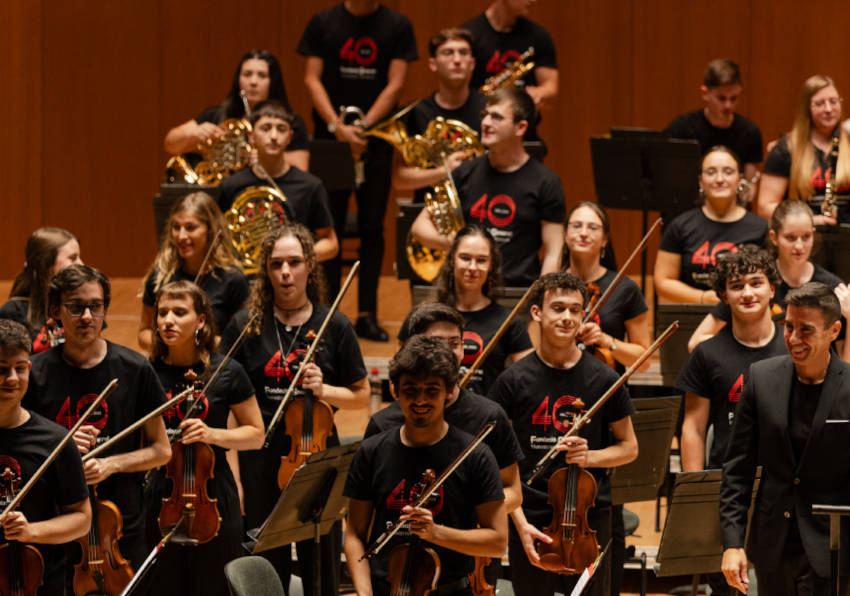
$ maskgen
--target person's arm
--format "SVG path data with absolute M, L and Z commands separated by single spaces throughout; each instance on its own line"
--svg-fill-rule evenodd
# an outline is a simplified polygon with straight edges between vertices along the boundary
M 541 263 L 541 275 L 560 271 L 561 259 L 563 253 L 564 239 L 564 227 L 562 223 L 546 221 L 541 221 L 541 233 L 543 252 Z
M 704 397 L 688 392 L 685 396 L 685 409 L 681 435 L 681 445 L 682 471 L 687 472 L 705 470 L 705 440 L 710 408 L 710 401 Z
M 537 82 L 537 86 L 527 86 L 525 89 L 531 97 L 538 109 L 546 107 L 550 101 L 555 99 L 558 94 L 559 74 L 556 68 L 538 66 L 534 71 Z
M 87 484 L 98 484 L 113 474 L 143 471 L 163 465 L 168 462 L 171 456 L 171 448 L 162 417 L 158 416 L 147 421 L 142 428 L 148 444 L 139 449 L 102 458 L 94 458 L 84 463 Z
M 788 187 L 789 179 L 785 177 L 764 173 L 760 179 L 758 196 L 756 204 L 756 210 L 757 214 L 769 221 L 776 207 L 781 201 Z
M 317 261 L 325 261 L 331 259 L 337 255 L 339 251 L 339 244 L 337 236 L 333 227 L 321 228 L 314 230 L 317 239 L 314 246 L 314 249 Z
M 316 364 L 312 362 L 306 366 L 302 381 L 302 388 L 311 390 L 315 398 L 323 400 L 340 409 L 357 409 L 369 407 L 370 387 L 367 376 L 362 378 L 347 386 L 336 386 L 323 383 L 322 371 Z
M 659 250 L 657 254 L 654 272 L 654 280 L 659 302 L 666 303 L 688 303 L 713 304 L 719 301 L 714 290 L 701 290 L 688 285 L 679 279 L 682 258 L 680 254 Z
M 208 426 L 198 418 L 187 418 L 178 426 L 182 430 L 181 443 L 186 444 L 201 442 L 236 451 L 260 449 L 263 445 L 264 433 L 264 426 L 256 398 L 253 394 L 251 397 L 239 403 L 230 405 L 230 411 L 234 415 L 236 424 L 234 427 L 218 428 Z
M 510 514 L 521 541 L 524 550 L 531 564 L 542 569 L 539 554 L 536 549 L 536 541 L 542 541 L 551 545 L 552 539 L 537 528 L 528 522 L 524 514 L 522 507 L 517 507 Z
M 472 529 L 459 529 L 435 523 L 431 511 L 424 508 L 414 508 L 408 505 L 403 508 L 399 521 L 409 521 L 410 532 L 431 543 L 470 556 L 493 557 L 502 557 L 507 547 L 507 518 L 504 499 L 479 504 L 475 508 L 479 527 Z
M 402 89 L 405 83 L 408 67 L 408 62 L 402 59 L 395 58 L 390 61 L 387 84 L 380 93 L 366 113 L 365 118 L 369 125 L 373 125 L 390 116 L 390 112 L 397 103 Z
M 500 470 L 500 479 L 502 484 L 505 497 L 504 501 L 506 512 L 510 513 L 515 509 L 521 506 L 522 502 L 522 491 L 518 465 L 516 462 Z
M 392 181 L 393 187 L 397 190 L 417 190 L 421 188 L 434 186 L 446 179 L 446 168 L 442 165 L 430 168 L 422 168 L 405 165 L 401 159 L 397 158 L 393 172 Z M 462 151 L 457 151 L 447 156 L 446 161 L 450 170 L 454 170 L 468 155 Z
M 143 305 L 141 314 L 137 339 L 140 346 L 144 351 L 148 353 L 152 350 L 154 337 L 155 315 L 153 306 Z
M 588 450 L 586 462 L 584 467 L 611 468 L 627 464 L 635 460 L 639 453 L 638 443 L 630 415 L 611 423 L 609 427 L 615 442 L 607 447 L 599 450 Z
M 692 352 L 698 344 L 712 337 L 718 333 L 726 326 L 726 322 L 713 316 L 710 312 L 700 323 L 691 336 L 688 341 L 688 351 Z
M 344 535 L 344 550 L 346 558 L 346 562 L 357 596 L 371 596 L 372 590 L 369 560 L 362 558 L 365 553 L 367 536 L 372 517 L 373 507 L 371 502 L 350 498 L 346 520 L 347 526 Z
M 353 157 L 358 160 L 366 147 L 366 142 L 362 135 L 362 130 L 353 125 L 342 124 L 337 112 L 331 102 L 326 90 L 321 81 L 321 77 L 323 69 L 323 59 L 317 56 L 307 56 L 304 82 L 310 96 L 314 108 L 323 120 L 327 123 L 336 123 L 337 127 L 334 134 L 338 140 L 347 142 L 351 145 Z
M 285 158 L 287 163 L 307 172 L 309 171 L 309 163 L 310 155 L 309 150 L 303 149 L 298 150 L 285 151 Z
M 423 208 L 417 216 L 412 225 L 410 231 L 414 238 L 424 246 L 438 250 L 449 251 L 453 240 L 453 236 L 446 236 L 439 232 L 434 223 L 431 213 L 427 208 Z
M 0 523 L 6 540 L 13 540 L 24 543 L 49 544 L 62 544 L 76 539 L 86 534 L 91 523 L 91 510 L 89 498 L 76 503 L 61 507 L 61 513 L 55 517 L 37 522 L 28 522 L 23 512 L 19 511 L 10 512 Z
M 616 349 L 610 352 L 613 358 L 618 362 L 628 367 L 635 362 L 651 343 L 650 324 L 650 315 L 648 311 L 625 321 L 629 342 L 617 340 L 608 334 L 603 332 L 597 323 L 588 323 L 584 325 L 579 335 L 579 340 L 586 345 L 609 349 L 612 344 L 616 344 Z M 644 371 L 648 369 L 650 365 L 648 358 L 639 370 Z
M 164 140 L 164 148 L 170 154 L 175 155 L 177 154 L 196 151 L 198 144 L 211 138 L 216 139 L 220 138 L 224 135 L 224 131 L 218 126 L 211 122 L 197 123 L 193 118 L 169 130 Z

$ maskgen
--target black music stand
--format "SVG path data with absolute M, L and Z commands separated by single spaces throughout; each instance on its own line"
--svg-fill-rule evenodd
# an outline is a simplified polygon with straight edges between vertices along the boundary
M 679 372 L 684 366 L 689 356 L 687 344 L 691 336 L 705 316 L 712 311 L 714 305 L 708 304 L 656 304 L 655 327 L 656 335 L 660 333 L 674 321 L 679 321 L 679 329 L 659 348 L 660 370 L 663 387 L 674 387 Z
M 850 280 L 850 224 L 843 223 L 836 226 L 817 225 L 817 231 L 821 241 L 821 248 L 810 258 L 813 262 L 822 266 L 843 280 Z
M 612 128 L 609 136 L 590 138 L 590 144 L 595 186 L 598 202 L 607 208 L 637 210 L 642 212 L 642 236 L 648 231 L 647 215 L 649 210 L 661 212 L 665 218 L 670 218 L 694 206 L 698 196 L 698 175 L 700 164 L 700 149 L 697 140 L 668 139 L 661 131 L 646 129 Z M 645 250 L 641 256 L 641 289 L 645 292 L 646 263 L 647 259 Z
M 812 513 L 816 515 L 828 515 L 830 523 L 829 540 L 830 545 L 831 567 L 830 571 L 831 577 L 831 587 L 830 592 L 835 596 L 841 596 L 840 587 L 840 561 L 842 517 L 850 516 L 850 505 L 826 505 L 814 504 L 812 507 Z
M 250 553 L 254 554 L 303 540 L 313 538 L 314 594 L 321 594 L 321 561 L 320 538 L 331 530 L 332 525 L 343 518 L 347 510 L 348 500 L 342 494 L 349 466 L 361 442 L 326 449 L 311 455 L 306 464 L 298 468 L 287 486 L 281 494 L 273 510 L 260 528 L 249 531 L 248 536 L 256 541 Z
M 719 521 L 719 494 L 722 470 L 677 473 L 672 497 L 668 505 L 668 514 L 657 556 L 660 566 L 657 572 L 658 577 L 715 573 L 720 570 L 723 551 L 723 544 Z M 758 471 L 753 488 L 753 501 L 756 494 L 760 475 Z
M 312 139 L 309 146 L 310 154 L 309 171 L 322 180 L 327 192 L 340 191 L 352 191 L 356 189 L 355 179 L 354 162 L 349 143 L 328 139 Z
M 611 540 L 609 540 L 604 549 L 599 555 L 593 565 L 582 572 L 569 596 L 585 596 L 593 593 L 598 594 L 608 594 L 610 591 L 611 561 L 610 552 Z

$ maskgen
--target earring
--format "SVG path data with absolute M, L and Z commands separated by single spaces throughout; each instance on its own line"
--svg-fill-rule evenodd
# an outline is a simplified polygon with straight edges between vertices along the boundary
M 703 187 L 700 187 L 699 190 L 698 195 L 698 199 L 700 204 L 704 203 L 706 199 L 706 196 L 705 191 Z
M 200 346 L 200 333 L 199 335 L 200 329 L 196 329 L 195 332 L 195 346 L 198 347 Z

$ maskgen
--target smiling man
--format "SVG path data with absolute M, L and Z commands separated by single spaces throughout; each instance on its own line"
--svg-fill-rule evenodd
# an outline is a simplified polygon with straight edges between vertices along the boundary
M 756 123 L 734 112 L 742 90 L 740 70 L 736 63 L 727 59 L 714 59 L 707 65 L 700 91 L 705 104 L 704 108 L 676 117 L 663 131 L 670 136 L 676 138 L 698 140 L 702 153 L 715 145 L 722 145 L 731 148 L 740 158 L 744 166 L 743 172 L 745 180 L 751 181 L 756 174 L 757 166 L 762 160 L 762 135 Z
M 811 514 L 812 504 L 846 504 L 850 482 L 850 366 L 829 350 L 839 332 L 841 315 L 838 299 L 830 288 L 821 283 L 811 282 L 789 292 L 784 337 L 789 354 L 753 364 L 739 402 L 727 450 L 720 495 L 720 521 L 724 545 L 722 568 L 728 584 L 746 593 L 748 556 L 755 565 L 759 592 L 772 595 L 829 594 L 830 560 L 828 518 Z M 751 496 L 757 467 L 762 467 L 759 489 L 754 503 Z M 848 576 L 842 575 L 841 595 L 848 592 Z M 841 554 L 843 574 L 848 568 L 846 547 Z M 751 502 L 752 514 L 746 551 L 744 547 Z
M 311 173 L 303 171 L 287 160 L 286 152 L 293 135 L 294 116 L 278 101 L 272 100 L 257 105 L 250 118 L 252 126 L 251 141 L 257 152 L 257 162 L 253 165 L 243 169 L 222 181 L 217 202 L 223 213 L 228 211 L 239 194 L 246 189 L 253 187 L 270 186 L 268 179 L 269 175 L 285 197 L 287 218 L 306 226 L 316 237 L 315 248 L 317 259 L 321 261 L 333 258 L 338 252 L 338 241 L 328 201 L 328 196 L 322 181 Z
M 452 173 L 459 196 L 465 223 L 480 222 L 494 236 L 503 257 L 502 268 L 504 281 L 507 286 L 528 286 L 541 274 L 559 270 L 564 240 L 563 222 L 566 216 L 565 199 L 561 182 L 557 175 L 527 153 L 523 146 L 523 138 L 535 115 L 534 103 L 526 92 L 514 87 L 495 91 L 489 98 L 481 117 L 481 142 L 488 151 L 484 156 L 462 162 Z M 422 209 L 410 231 L 424 246 L 446 251 L 450 249 L 453 238 L 439 233 L 429 210 Z M 542 246 L 542 260 L 537 257 Z

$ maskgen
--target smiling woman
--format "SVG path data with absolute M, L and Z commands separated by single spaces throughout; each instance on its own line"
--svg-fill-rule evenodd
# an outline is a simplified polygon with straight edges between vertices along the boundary
M 216 335 L 226 326 L 230 319 L 241 307 L 248 295 L 248 281 L 233 253 L 231 236 L 220 210 L 210 195 L 202 192 L 189 194 L 173 206 L 165 228 L 167 232 L 163 238 L 161 248 L 145 279 L 142 302 L 142 312 L 138 336 L 138 340 L 143 349 L 150 350 L 153 343 L 154 315 L 154 305 L 156 292 L 169 282 L 183 280 L 196 282 L 206 294 L 212 304 Z

